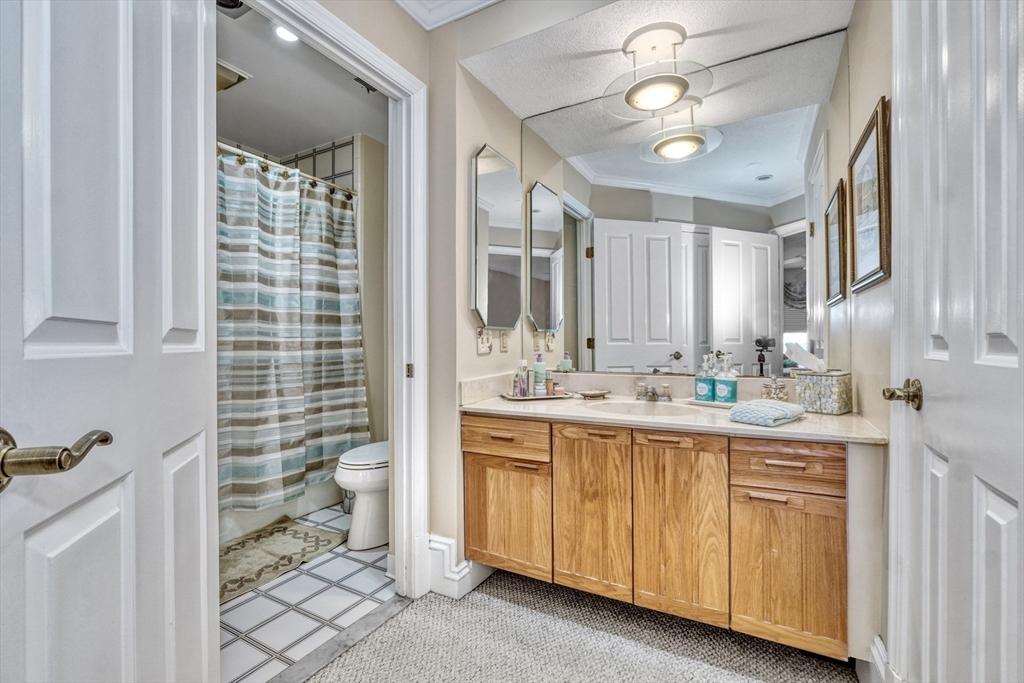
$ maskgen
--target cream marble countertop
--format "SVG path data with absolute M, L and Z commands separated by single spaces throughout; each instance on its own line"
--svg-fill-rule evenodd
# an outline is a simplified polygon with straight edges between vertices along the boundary
M 515 402 L 496 397 L 461 406 L 462 413 L 551 421 L 558 421 L 716 434 L 741 437 L 757 437 L 882 445 L 887 444 L 888 439 L 860 414 L 848 414 L 839 416 L 807 413 L 798 420 L 776 427 L 765 427 L 729 421 L 729 410 L 689 404 L 685 399 L 678 399 L 666 405 L 687 408 L 686 414 L 669 416 L 631 415 L 595 410 L 593 406 L 615 402 L 644 405 L 630 396 L 611 396 L 601 401 L 585 401 L 577 398 Z

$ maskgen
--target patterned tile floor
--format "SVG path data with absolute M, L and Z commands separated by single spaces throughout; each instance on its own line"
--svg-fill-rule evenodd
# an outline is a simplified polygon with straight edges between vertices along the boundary
M 260 587 L 221 605 L 221 681 L 255 683 L 266 681 L 341 632 L 394 595 L 394 582 L 385 575 L 387 546 L 365 551 L 352 551 L 344 544 Z M 309 514 L 295 521 L 331 531 L 348 530 L 351 519 L 338 504 Z

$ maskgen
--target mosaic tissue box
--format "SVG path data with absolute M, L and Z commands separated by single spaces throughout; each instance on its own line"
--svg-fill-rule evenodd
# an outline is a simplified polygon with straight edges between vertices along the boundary
M 824 372 L 815 372 L 803 371 L 796 373 L 796 394 L 797 402 L 809 412 L 838 415 L 847 413 L 852 411 L 852 378 L 849 372 L 834 370 L 829 370 Z

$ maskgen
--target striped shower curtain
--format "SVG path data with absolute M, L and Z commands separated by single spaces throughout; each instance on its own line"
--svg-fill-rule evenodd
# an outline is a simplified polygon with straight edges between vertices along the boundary
M 275 167 L 264 169 L 256 159 L 223 153 L 218 157 L 218 389 L 219 489 L 221 509 L 258 510 L 299 498 L 308 486 L 331 478 L 340 453 L 369 441 L 353 200 L 336 192 Z

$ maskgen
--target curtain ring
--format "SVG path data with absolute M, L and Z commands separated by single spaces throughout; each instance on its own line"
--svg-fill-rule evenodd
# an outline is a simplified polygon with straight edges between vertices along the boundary
M 315 179 L 311 179 L 310 182 L 310 189 L 316 189 L 317 185 L 317 181 Z
M 239 154 L 237 158 L 237 161 L 239 165 L 245 165 L 245 164 L 247 160 L 244 154 Z
M 269 165 L 267 161 L 263 161 L 260 166 L 261 171 L 264 173 L 268 173 L 269 171 Z
M 289 179 L 290 175 L 289 171 L 286 167 L 282 172 L 282 178 L 286 180 Z

